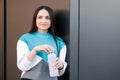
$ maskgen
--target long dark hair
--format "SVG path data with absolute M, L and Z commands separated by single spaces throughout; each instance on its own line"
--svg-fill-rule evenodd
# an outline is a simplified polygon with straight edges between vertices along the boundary
M 47 10 L 50 16 L 51 21 L 51 25 L 49 29 L 48 28 L 48 32 L 52 34 L 57 46 L 58 49 L 58 47 L 56 38 L 55 29 L 55 16 L 53 11 L 50 7 L 46 6 L 42 6 L 38 7 L 35 11 L 34 16 L 33 14 L 33 19 L 30 31 L 28 32 L 31 33 L 32 33 L 38 30 L 36 23 L 36 20 L 38 12 L 43 9 Z

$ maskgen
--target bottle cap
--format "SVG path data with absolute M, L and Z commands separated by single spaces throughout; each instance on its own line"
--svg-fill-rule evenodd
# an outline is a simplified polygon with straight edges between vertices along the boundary
M 55 53 L 53 52 L 49 52 L 49 54 Z

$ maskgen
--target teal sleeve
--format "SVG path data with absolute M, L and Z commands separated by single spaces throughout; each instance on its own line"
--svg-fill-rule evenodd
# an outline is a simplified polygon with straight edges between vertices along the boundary
M 66 45 L 63 39 L 59 37 L 57 37 L 58 50 L 60 51 L 65 45 L 66 47 Z

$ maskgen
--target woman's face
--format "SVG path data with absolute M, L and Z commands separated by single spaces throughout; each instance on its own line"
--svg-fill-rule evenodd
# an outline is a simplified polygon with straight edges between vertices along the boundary
M 46 33 L 51 25 L 51 21 L 50 16 L 47 10 L 43 9 L 41 9 L 38 13 L 36 19 L 36 24 L 38 28 L 38 31 L 43 32 L 41 33 Z

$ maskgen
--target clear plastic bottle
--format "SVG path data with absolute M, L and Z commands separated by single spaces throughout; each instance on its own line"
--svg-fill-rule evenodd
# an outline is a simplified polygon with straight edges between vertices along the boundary
M 57 69 L 54 67 L 56 56 L 52 51 L 49 55 L 48 53 L 48 59 L 49 71 L 51 77 L 55 77 L 59 75 L 58 73 L 58 69 Z

